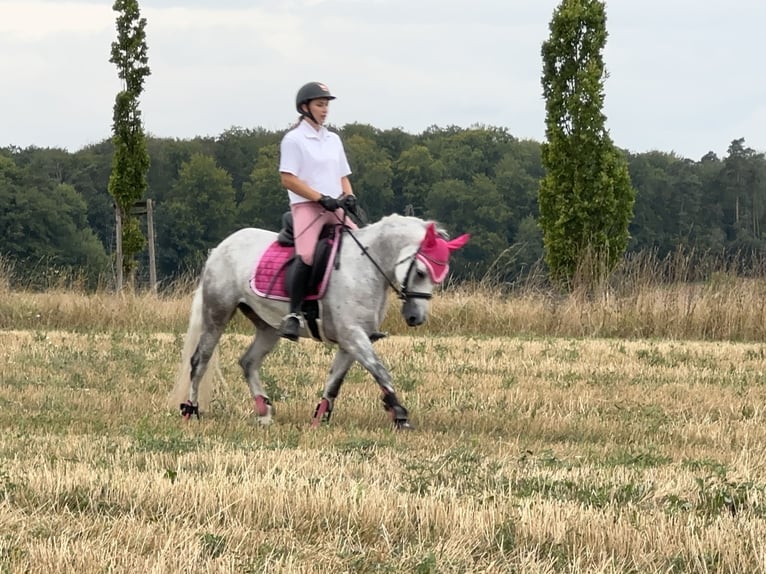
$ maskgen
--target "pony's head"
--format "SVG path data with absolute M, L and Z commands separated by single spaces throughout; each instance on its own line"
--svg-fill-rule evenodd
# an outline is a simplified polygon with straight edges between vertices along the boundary
M 428 303 L 432 295 L 434 286 L 443 282 L 449 272 L 449 254 L 463 246 L 470 238 L 470 234 L 464 234 L 452 240 L 448 240 L 438 231 L 434 222 L 428 222 L 426 229 L 426 235 L 414 251 L 410 250 L 405 256 L 401 257 L 396 269 L 396 275 L 400 286 L 400 296 L 403 300 L 402 313 L 408 326 L 416 326 L 422 324 L 426 319 L 428 312 Z

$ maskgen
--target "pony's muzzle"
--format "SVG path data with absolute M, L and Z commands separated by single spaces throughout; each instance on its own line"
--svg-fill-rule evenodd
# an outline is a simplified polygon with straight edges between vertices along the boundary
M 411 327 L 419 326 L 425 322 L 427 315 L 426 309 L 412 301 L 407 301 L 402 307 L 402 315 L 407 325 Z

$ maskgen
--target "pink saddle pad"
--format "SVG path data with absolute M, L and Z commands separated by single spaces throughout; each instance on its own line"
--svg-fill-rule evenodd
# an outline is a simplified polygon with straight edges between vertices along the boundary
M 289 296 L 286 289 L 285 276 L 288 262 L 295 255 L 294 246 L 284 246 L 274 241 L 266 250 L 256 263 L 250 282 L 251 288 L 256 295 L 266 298 L 289 301 Z M 334 263 L 339 242 L 333 241 L 327 264 L 322 280 L 314 291 L 307 296 L 307 300 L 321 299 L 325 292 Z

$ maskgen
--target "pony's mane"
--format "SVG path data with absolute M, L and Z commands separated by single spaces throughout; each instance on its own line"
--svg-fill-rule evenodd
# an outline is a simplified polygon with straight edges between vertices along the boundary
M 431 223 L 435 224 L 437 233 L 445 240 L 450 240 L 449 234 L 443 226 L 438 222 L 434 220 L 424 220 L 415 216 L 407 216 L 396 213 L 385 216 L 372 225 L 379 224 L 383 226 L 387 225 L 396 226 L 408 226 L 417 223 L 425 231 L 426 227 Z

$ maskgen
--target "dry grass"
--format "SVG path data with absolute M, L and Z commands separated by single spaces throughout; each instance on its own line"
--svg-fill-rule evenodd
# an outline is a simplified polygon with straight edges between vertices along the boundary
M 430 335 L 600 337 L 743 341 L 766 341 L 766 278 L 750 279 L 721 275 L 700 283 L 659 284 L 655 282 L 635 283 L 622 289 L 611 288 L 594 297 L 555 294 L 530 287 L 522 288 L 506 293 L 496 287 L 467 285 L 440 291 L 433 300 L 430 320 L 416 332 Z M 16 291 L 3 284 L 0 269 L 0 329 L 73 330 L 80 332 L 121 330 L 138 331 L 185 332 L 192 291 L 190 282 L 163 295 L 127 292 L 118 295 L 102 290 L 93 293 L 64 289 L 55 289 L 44 292 Z M 399 301 L 391 294 L 390 309 L 382 328 L 394 335 L 411 334 L 399 316 Z M 239 313 L 229 328 L 235 333 L 250 333 L 250 325 Z
M 766 385 L 766 346 L 762 343 L 481 335 L 439 336 L 414 330 L 376 343 L 419 430 L 399 434 L 389 430 L 373 380 L 356 366 L 350 373 L 329 426 L 312 431 L 308 423 L 331 359 L 331 350 L 316 343 L 281 344 L 265 364 L 264 379 L 277 407 L 277 423 L 264 429 L 252 421 L 249 398 L 236 361 L 249 340 L 234 328 L 221 342 L 222 379 L 214 391 L 210 413 L 186 425 L 163 407 L 181 349 L 180 302 L 158 299 L 147 312 L 140 297 L 129 303 L 139 325 L 129 329 L 115 318 L 115 330 L 81 329 L 79 333 L 40 327 L 0 331 L 0 572 L 443 572 L 694 573 L 766 571 Z M 533 323 L 534 311 L 522 312 L 519 302 L 493 301 L 498 307 L 474 307 L 476 298 L 457 294 L 450 301 L 459 311 L 487 323 L 498 314 Z M 53 294 L 36 300 L 32 307 L 56 306 L 65 314 L 87 307 L 77 295 Z M 435 301 L 436 330 L 463 324 L 448 313 L 446 297 Z M 102 304 L 124 318 L 127 310 L 104 296 Z M 141 328 L 153 324 L 174 325 L 166 331 Z
M 647 285 L 624 291 L 609 290 L 595 297 L 584 297 L 577 294 L 557 295 L 531 289 L 524 289 L 505 295 L 498 289 L 482 286 L 455 288 L 440 294 L 433 300 L 432 315 L 424 329 L 431 334 L 491 335 L 496 336 L 520 335 L 586 337 L 655 338 L 710 340 L 766 340 L 766 279 L 724 278 L 718 281 L 691 284 Z M 391 312 L 387 324 L 393 332 L 404 333 L 399 317 Z

